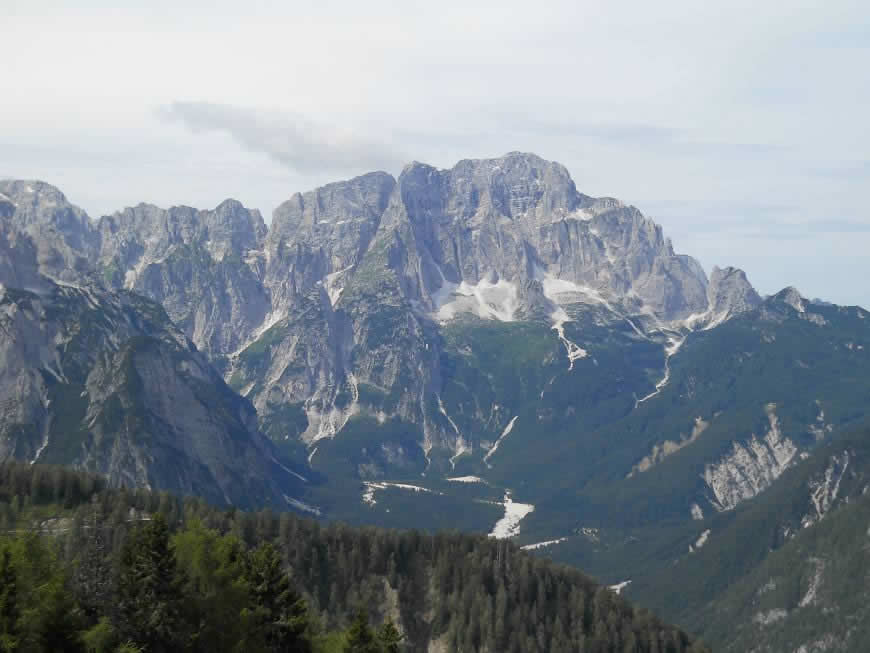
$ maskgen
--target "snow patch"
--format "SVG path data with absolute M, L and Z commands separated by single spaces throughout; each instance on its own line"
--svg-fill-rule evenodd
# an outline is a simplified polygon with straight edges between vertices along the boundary
M 469 483 L 486 483 L 483 479 L 477 476 L 463 476 L 459 477 L 449 477 L 445 479 L 450 482 Z
M 536 550 L 542 548 L 547 547 L 567 541 L 568 537 L 561 537 L 556 539 L 526 545 L 519 547 L 523 550 Z
M 628 580 L 609 586 L 609 589 L 614 592 L 619 596 L 623 590 L 629 586 L 632 582 L 632 580 Z
M 703 511 L 697 503 L 693 503 L 690 509 L 690 513 L 693 520 L 699 521 L 704 519 Z
M 456 444 L 456 449 L 454 455 L 450 457 L 449 461 L 451 465 L 451 469 L 455 469 L 455 460 L 465 453 L 471 451 L 471 448 L 463 437 L 458 427 L 447 412 L 440 395 L 438 395 L 437 400 L 440 413 L 444 416 L 455 433 L 457 437 Z
M 513 501 L 509 490 L 505 492 L 503 503 L 505 512 L 503 517 L 495 524 L 488 536 L 497 539 L 507 539 L 519 535 L 520 531 L 520 523 L 524 517 L 534 511 L 534 505 L 518 503 Z
M 668 323 L 674 328 L 684 328 L 693 331 L 697 330 L 706 331 L 711 330 L 728 320 L 731 316 L 731 312 L 727 310 L 716 314 L 711 307 L 704 312 L 691 314 L 687 318 L 680 320 L 675 320 Z
M 589 302 L 601 304 L 611 311 L 616 312 L 609 303 L 599 291 L 587 285 L 576 283 L 568 280 L 557 278 L 538 268 L 535 277 L 541 281 L 544 295 L 556 304 L 575 303 L 580 296 Z
M 579 360 L 588 356 L 588 352 L 571 341 L 566 338 L 564 332 L 564 324 L 570 320 L 566 312 L 560 307 L 549 316 L 554 323 L 552 329 L 556 331 L 559 337 L 566 349 L 569 362 L 569 371 L 573 370 L 575 360 Z
M 581 535 L 591 542 L 600 542 L 600 532 L 598 528 L 592 527 L 582 527 L 575 530 L 577 534 Z
M 677 338 L 673 336 L 669 338 L 669 343 L 665 350 L 665 358 L 664 377 L 655 385 L 655 390 L 646 396 L 636 401 L 636 406 L 652 398 L 660 393 L 663 388 L 667 385 L 670 375 L 670 360 L 678 351 L 686 339 L 685 337 Z
M 513 428 L 518 416 L 514 416 L 505 428 L 500 436 L 482 460 L 491 468 L 488 462 L 489 458 L 496 452 L 502 440 L 509 435 Z
M 394 488 L 407 490 L 417 492 L 421 492 L 439 495 L 444 494 L 424 487 L 408 484 L 389 482 L 364 482 L 363 484 L 365 487 L 362 497 L 363 502 L 373 506 L 376 504 L 375 493 L 378 490 L 385 490 L 389 488 Z
M 290 474 L 302 481 L 307 483 L 310 481 L 303 476 L 295 472 L 284 465 L 277 460 L 274 456 L 270 456 L 272 461 L 273 462 L 285 471 Z
M 706 543 L 708 539 L 711 532 L 711 529 L 705 529 L 700 535 L 697 539 L 694 544 L 689 546 L 689 552 L 692 553 L 696 551 L 701 549 Z
M 319 508 L 315 507 L 293 498 L 284 495 L 285 501 L 291 506 L 301 511 L 319 516 L 323 513 Z
M 815 564 L 815 568 L 814 575 L 810 582 L 810 584 L 806 593 L 799 603 L 799 607 L 806 607 L 811 605 L 815 602 L 820 585 L 823 577 L 824 565 L 823 561 L 817 558 L 813 558 L 809 560 Z
M 476 284 L 470 284 L 464 281 L 457 285 L 443 280 L 441 288 L 432 296 L 437 308 L 436 317 L 443 322 L 449 321 L 462 313 L 471 313 L 483 319 L 493 319 L 505 322 L 512 322 L 516 311 L 519 307 L 518 290 L 516 285 L 503 279 L 494 282 L 483 279 Z
M 48 433 L 47 433 L 42 443 L 39 448 L 38 448 L 34 457 L 30 462 L 31 465 L 35 464 L 47 446 L 49 442 Z

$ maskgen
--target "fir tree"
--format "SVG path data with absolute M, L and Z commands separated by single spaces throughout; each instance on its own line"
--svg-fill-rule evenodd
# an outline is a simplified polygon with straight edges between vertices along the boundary
M 0 651 L 13 651 L 17 649 L 18 637 L 17 623 L 19 615 L 17 589 L 17 579 L 15 570 L 12 564 L 10 551 L 5 547 L 0 558 Z
M 162 515 L 158 514 L 146 525 L 130 536 L 123 549 L 117 588 L 120 632 L 133 643 L 144 647 L 151 653 L 160 653 L 179 650 L 183 642 L 184 625 L 181 616 L 182 597 L 174 553 L 170 546 L 168 525 Z
M 368 613 L 361 607 L 357 612 L 355 617 L 347 633 L 347 640 L 344 649 L 344 653 L 380 653 L 381 648 L 369 624 Z
M 384 653 L 398 653 L 400 650 L 400 645 L 403 637 L 391 619 L 387 619 L 379 629 L 377 638 Z
M 77 566 L 74 571 L 72 579 L 79 603 L 87 616 L 91 618 L 101 614 L 105 614 L 109 605 L 112 588 L 110 553 L 102 521 L 97 513 L 97 506 L 94 506 L 85 528 L 81 552 Z
M 283 567 L 281 556 L 275 547 L 270 543 L 265 543 L 249 554 L 246 573 L 254 606 L 255 619 L 263 629 L 267 650 L 272 651 L 291 651 L 303 653 L 311 650 L 310 643 L 306 636 L 309 621 L 306 603 L 291 586 L 289 578 Z

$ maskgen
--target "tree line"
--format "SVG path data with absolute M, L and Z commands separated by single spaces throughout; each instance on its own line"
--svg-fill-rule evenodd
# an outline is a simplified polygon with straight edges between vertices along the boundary
M 346 526 L 279 513 L 216 509 L 201 500 L 142 490 L 109 489 L 101 478 L 58 467 L 5 463 L 0 470 L 0 651 L 23 651 L 275 651 L 371 653 L 426 650 L 433 641 L 450 651 L 620 653 L 677 653 L 707 650 L 680 629 L 665 624 L 573 569 L 530 556 L 508 542 L 450 532 L 433 534 Z

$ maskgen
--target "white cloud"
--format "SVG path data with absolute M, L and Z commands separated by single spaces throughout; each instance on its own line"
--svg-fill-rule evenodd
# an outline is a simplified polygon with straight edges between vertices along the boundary
M 294 172 L 345 174 L 383 168 L 398 169 L 407 159 L 386 143 L 386 134 L 380 134 L 380 140 L 364 137 L 350 130 L 318 123 L 301 116 L 266 112 L 245 108 L 202 102 L 175 102 L 160 109 L 159 114 L 167 119 L 178 121 L 195 132 L 223 132 L 229 135 L 245 149 L 266 154 Z

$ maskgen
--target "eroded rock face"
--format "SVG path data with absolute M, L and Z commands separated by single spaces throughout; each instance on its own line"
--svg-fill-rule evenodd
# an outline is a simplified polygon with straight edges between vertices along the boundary
M 583 311 L 595 312 L 598 324 L 628 320 L 640 335 L 646 325 L 672 324 L 681 329 L 709 324 L 714 314 L 724 318 L 753 307 L 758 298 L 740 270 L 715 271 L 711 284 L 694 258 L 676 254 L 661 228 L 635 208 L 611 198 L 593 198 L 579 192 L 563 165 L 516 151 L 496 159 L 462 161 L 447 171 L 412 162 L 397 179 L 379 171 L 296 195 L 277 208 L 268 230 L 259 214 L 230 199 L 209 212 L 178 206 L 167 210 L 143 204 L 103 218 L 95 225 L 49 186 L 8 181 L 0 189 L 8 197 L 10 222 L 34 238 L 38 271 L 53 278 L 133 290 L 160 303 L 172 319 L 236 389 L 253 402 L 268 433 L 277 438 L 299 438 L 308 443 L 337 434 L 354 415 L 384 420 L 396 417 L 413 426 L 424 452 L 436 446 L 455 453 L 468 444 L 437 410 L 435 401 L 443 386 L 439 367 L 442 324 L 474 316 L 485 320 L 542 322 L 556 331 L 571 366 L 588 352 L 565 335 L 564 324 Z
M 522 289 L 529 280 L 552 278 L 595 289 L 631 311 L 643 308 L 664 319 L 678 319 L 707 309 L 707 279 L 701 267 L 692 258 L 676 255 L 660 227 L 636 210 L 610 198 L 594 199 L 579 193 L 564 167 L 528 154 L 512 153 L 498 159 L 462 161 L 449 171 L 415 163 L 407 167 L 399 178 L 396 191 L 383 218 L 381 239 L 393 235 L 397 267 L 404 291 L 435 310 L 454 285 L 505 282 Z
M 201 349 L 214 359 L 238 348 L 250 332 L 262 323 L 269 310 L 268 295 L 263 287 L 260 253 L 267 229 L 258 211 L 250 211 L 234 200 L 227 200 L 211 211 L 201 211 L 187 207 L 176 207 L 166 210 L 144 203 L 99 220 L 101 274 L 107 286 L 128 288 L 161 303 L 169 315 Z
M 766 409 L 770 430 L 762 437 L 752 436 L 746 443 L 734 442 L 731 451 L 718 462 L 706 466 L 703 477 L 713 496 L 711 502 L 717 510 L 730 510 L 743 501 L 753 497 L 768 487 L 795 461 L 799 450 L 795 443 L 782 433 L 774 404 L 769 404 Z
M 749 282 L 744 272 L 738 268 L 728 267 L 722 269 L 714 267 L 711 274 L 708 290 L 708 305 L 715 316 L 728 316 L 754 309 L 761 304 L 761 298 Z
M 105 475 L 112 484 L 165 489 L 202 496 L 217 503 L 244 505 L 286 505 L 284 495 L 297 494 L 299 481 L 277 464 L 272 444 L 259 433 L 254 408 L 229 389 L 208 362 L 155 303 L 126 291 L 110 292 L 94 287 L 57 286 L 46 279 L 41 293 L 8 288 L 0 289 L 0 415 L 0 460 L 13 458 L 70 465 Z
M 99 236 L 85 212 L 70 203 L 57 188 L 40 181 L 14 180 L 0 180 L 0 191 L 2 203 L 0 214 L 5 224 L 30 237 L 36 249 L 37 261 L 40 272 L 63 282 L 80 282 L 84 279 L 92 280 L 94 272 L 92 263 L 98 250 Z

